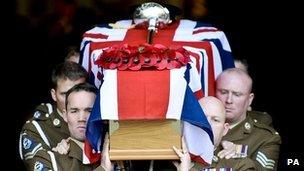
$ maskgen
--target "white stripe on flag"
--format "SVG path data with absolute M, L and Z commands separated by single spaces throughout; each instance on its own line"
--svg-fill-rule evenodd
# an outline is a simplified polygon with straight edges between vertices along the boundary
M 180 120 L 180 118 L 183 106 L 185 93 L 187 85 L 187 83 L 184 78 L 184 75 L 186 68 L 185 66 L 178 69 L 174 69 L 170 70 L 170 88 L 168 110 L 167 108 L 166 118 L 171 119 L 176 119 Z
M 196 22 L 189 20 L 180 20 L 180 23 L 175 32 L 173 39 L 173 41 L 192 41 L 196 40 L 192 38 L 193 34 L 192 35 L 193 31 L 193 29 L 196 25 Z
M 215 27 L 209 26 L 204 26 L 200 27 L 196 27 L 194 30 L 193 28 L 193 31 L 197 31 L 202 29 L 206 29 L 215 31 L 219 30 Z
M 212 41 L 211 43 L 210 41 L 211 44 L 213 56 L 214 70 L 214 75 L 215 79 L 216 79 L 218 75 L 222 72 L 222 64 L 220 54 L 217 48 Z
M 126 27 L 126 28 L 131 26 L 132 24 L 132 20 L 120 20 L 115 23 L 116 24 L 120 25 L 118 26 Z
M 190 153 L 197 156 L 201 156 L 202 159 L 204 159 L 204 161 L 210 164 L 211 164 L 213 156 L 214 150 L 214 146 L 209 136 L 206 131 L 202 129 L 187 122 L 183 122 L 183 135 L 185 138 L 186 143 Z
M 201 79 L 196 68 L 195 63 L 191 62 L 187 63 L 190 64 L 191 68 L 189 72 L 190 76 L 189 82 L 189 86 L 193 92 L 195 92 L 199 90 L 201 90 L 202 86 L 201 88 L 201 83 L 200 81 Z
M 128 30 L 127 28 L 131 26 L 132 24 L 132 20 L 123 20 L 115 22 L 126 29 L 116 29 L 104 27 L 95 27 L 92 29 L 85 32 L 88 34 L 100 34 L 108 36 L 106 39 L 95 38 L 89 37 L 84 37 L 82 43 L 81 42 L 82 47 L 83 45 L 86 41 L 99 42 L 117 41 L 122 41 L 124 38 Z
M 111 120 L 118 120 L 118 110 L 117 87 L 117 71 L 116 69 L 114 70 L 105 70 L 103 71 L 104 75 L 104 81 L 100 89 L 100 105 L 101 117 L 102 119 Z
M 215 31 L 217 32 L 203 32 L 192 35 L 191 39 L 193 40 L 197 40 L 214 39 L 219 39 L 222 45 L 224 50 L 231 52 L 231 49 L 227 39 L 224 33 L 225 32 L 219 31 Z
M 203 49 L 200 49 L 187 46 L 183 46 L 186 50 L 191 51 L 191 52 L 197 54 L 199 56 L 199 60 L 198 62 L 195 58 L 191 56 L 190 57 L 193 63 L 194 62 L 196 66 L 197 61 L 199 64 L 199 69 L 198 67 L 199 71 L 199 75 L 201 76 L 202 68 L 203 64 L 202 66 L 203 62 L 203 57 L 202 53 L 206 54 L 205 53 L 207 52 Z M 192 59 L 194 58 L 194 60 Z M 195 60 L 195 62 L 193 61 Z
M 209 58 L 205 49 L 201 49 L 190 47 L 186 47 L 186 50 L 188 50 L 194 53 L 199 55 L 200 71 L 199 76 L 199 80 L 204 79 L 204 86 L 203 93 L 204 91 L 204 96 L 208 96 L 208 76 L 209 78 L 208 69 L 208 58 Z M 204 77 L 202 78 L 201 74 L 204 74 Z M 194 57 L 191 57 L 191 61 L 193 58 Z M 202 88 L 202 85 L 199 86 Z M 194 91 L 196 90 L 191 89 Z
M 93 73 L 94 77 L 95 78 L 94 83 L 97 88 L 100 86 L 101 82 L 101 80 L 99 80 L 97 76 L 99 71 L 101 73 L 102 73 L 102 69 L 97 65 L 94 64 L 94 63 L 97 59 L 99 56 L 103 51 L 102 49 L 97 49 L 99 50 L 94 50 L 91 55 L 90 61 L 91 63 L 91 72 Z
M 92 28 L 92 29 L 85 32 L 87 34 L 92 34 L 99 35 L 97 34 L 107 35 L 108 37 L 108 32 L 113 29 L 109 28 L 103 27 L 98 27 L 99 26 Z M 100 42 L 104 42 L 109 41 L 107 37 L 107 39 L 96 38 L 88 37 L 84 37 L 82 42 L 85 43 L 85 41 Z
M 207 93 L 209 93 L 208 89 L 209 91 L 208 83 L 209 75 L 208 70 L 209 72 L 208 67 L 209 63 L 208 62 L 208 58 L 209 58 L 205 50 L 202 49 L 202 51 L 204 55 L 202 59 L 204 60 L 202 60 L 203 62 L 203 70 L 204 78 L 203 76 L 204 82 L 204 96 L 206 97 L 210 95 Z

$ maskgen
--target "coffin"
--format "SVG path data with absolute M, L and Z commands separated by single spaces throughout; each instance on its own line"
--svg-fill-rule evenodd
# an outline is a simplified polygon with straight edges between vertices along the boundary
M 132 121 L 110 121 L 109 125 L 110 139 L 110 149 L 109 151 L 111 160 L 175 160 L 179 158 L 173 150 L 173 146 L 178 147 L 176 148 L 181 149 L 181 138 L 180 121 L 176 120 L 134 120 Z

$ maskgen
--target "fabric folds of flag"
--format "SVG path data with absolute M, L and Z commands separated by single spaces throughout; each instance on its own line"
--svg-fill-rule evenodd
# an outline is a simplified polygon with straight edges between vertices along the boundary
M 90 73 L 90 82 L 100 89 L 99 95 L 95 102 L 94 107 L 89 118 L 87 128 L 85 146 L 85 155 L 86 163 L 94 163 L 100 158 L 101 146 L 103 143 L 103 120 L 154 119 L 175 119 L 183 121 L 183 132 L 192 160 L 205 164 L 210 164 L 213 156 L 213 137 L 211 128 L 197 100 L 203 97 L 215 95 L 215 81 L 217 76 L 224 70 L 228 68 L 234 67 L 230 46 L 224 33 L 216 28 L 199 22 L 188 20 L 181 20 L 171 26 L 166 30 L 159 30 L 157 35 L 154 39 L 155 43 L 165 44 L 165 46 L 174 45 L 181 46 L 190 52 L 191 61 L 186 66 L 176 69 L 157 71 L 148 70 L 132 71 L 121 71 L 114 69 L 104 69 L 94 63 L 102 52 L 110 46 L 129 43 L 134 44 L 146 43 L 146 30 L 130 29 L 132 22 L 131 20 L 123 20 L 116 23 L 121 28 L 113 28 L 106 24 L 93 28 L 85 33 L 81 45 L 81 62 L 83 67 Z
M 230 46 L 224 32 L 208 24 L 200 22 L 188 20 L 180 20 L 175 28 L 170 28 L 170 32 L 166 33 L 166 40 L 160 36 L 154 37 L 154 41 L 158 41 L 162 44 L 166 43 L 168 45 L 181 45 L 189 51 L 191 52 L 192 59 L 194 59 L 195 65 L 201 77 L 201 87 L 203 94 L 199 95 L 196 89 L 195 91 L 199 97 L 214 95 L 214 82 L 218 74 L 223 70 L 234 67 L 233 57 L 231 51 Z M 106 24 L 99 25 L 88 31 L 83 35 L 83 39 L 81 43 L 81 62 L 83 66 L 90 74 L 90 82 L 98 87 L 102 84 L 103 77 L 102 68 L 94 64 L 94 62 L 103 49 L 114 45 L 135 42 L 146 43 L 146 30 L 139 30 L 129 29 L 132 24 L 132 20 L 120 20 L 115 23 L 115 25 L 119 25 L 121 28 L 113 28 Z M 159 30 L 160 35 L 163 30 Z
M 87 137 L 86 146 L 92 147 L 96 154 L 101 152 L 101 146 L 103 138 L 102 133 L 102 120 L 139 120 L 146 119 L 150 120 L 161 119 L 175 119 L 184 121 L 183 127 L 183 131 L 189 150 L 194 160 L 206 164 L 210 164 L 213 156 L 213 137 L 211 128 L 197 99 L 189 86 L 189 75 L 197 70 L 190 70 L 191 64 L 178 69 L 164 70 L 160 71 L 150 70 L 132 71 L 104 70 L 104 81 L 100 89 L 99 97 L 96 100 L 88 122 L 86 137 Z M 97 161 L 89 156 L 93 156 L 92 151 L 86 150 L 88 161 Z

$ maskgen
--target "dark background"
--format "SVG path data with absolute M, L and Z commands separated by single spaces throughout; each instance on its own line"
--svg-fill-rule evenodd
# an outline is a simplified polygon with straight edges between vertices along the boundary
M 304 168 L 304 149 L 301 141 L 303 133 L 302 107 L 303 101 L 302 71 L 303 51 L 303 27 L 299 25 L 304 23 L 301 6 L 293 1 L 233 0 L 228 1 L 212 0 L 209 3 L 209 15 L 205 19 L 224 31 L 227 36 L 231 46 L 233 54 L 236 58 L 248 59 L 249 71 L 254 80 L 254 88 L 255 96 L 253 108 L 260 111 L 266 111 L 272 115 L 274 127 L 280 134 L 282 138 L 282 143 L 279 162 L 279 170 L 299 170 Z M 93 1 L 93 7 L 76 6 L 73 0 L 62 1 L 58 0 L 49 1 L 45 0 L 31 0 L 24 2 L 32 10 L 20 10 L 20 2 L 16 1 L 16 6 L 14 35 L 18 41 L 13 41 L 13 46 L 19 48 L 14 52 L 16 65 L 20 72 L 16 77 L 23 77 L 22 81 L 17 81 L 17 86 L 14 91 L 18 97 L 20 104 L 14 111 L 17 117 L 15 138 L 16 146 L 16 162 L 17 170 L 23 170 L 23 165 L 19 158 L 18 147 L 19 132 L 25 120 L 32 115 L 33 107 L 43 102 L 50 101 L 49 91 L 51 83 L 50 78 L 52 68 L 63 60 L 66 55 L 67 47 L 72 45 L 79 46 L 83 32 L 104 21 L 109 22 L 119 19 L 126 19 L 128 15 L 128 5 L 138 3 L 134 1 L 118 1 L 97 0 Z M 287 166 L 287 158 L 299 160 L 301 166 Z M 63 16 L 74 18 L 65 23 L 68 27 L 63 29 L 59 21 L 65 21 Z M 51 11 L 45 6 L 50 2 L 53 7 Z M 177 4 L 184 4 L 177 1 L 171 1 Z

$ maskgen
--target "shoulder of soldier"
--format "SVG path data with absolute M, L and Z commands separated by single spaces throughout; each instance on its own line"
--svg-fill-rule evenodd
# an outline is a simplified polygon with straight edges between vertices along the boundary
M 26 121 L 22 128 L 22 131 L 20 132 L 28 131 L 37 132 L 37 130 L 35 126 L 36 125 L 38 124 L 39 125 L 43 124 L 49 121 L 50 119 L 50 122 L 53 114 L 54 116 L 53 112 L 56 110 L 54 106 L 53 106 L 49 103 L 43 103 L 36 107 L 33 113 L 33 115 L 30 119 Z
M 272 126 L 272 119 L 271 115 L 266 112 L 256 111 L 247 111 L 247 114 L 252 118 L 255 120 L 256 120 L 267 125 Z
M 42 103 L 36 107 L 33 114 L 32 118 L 29 120 L 33 120 L 40 121 L 47 120 L 51 117 L 52 113 L 56 110 L 54 106 L 49 103 Z
M 264 136 L 271 136 L 268 138 L 273 137 L 280 137 L 279 134 L 273 127 L 266 124 L 255 119 L 253 119 L 251 118 L 253 122 L 254 127 L 262 132 L 264 132 L 262 133 L 266 135 Z

